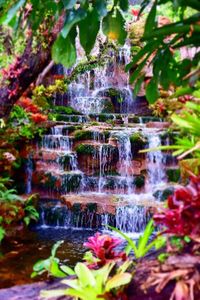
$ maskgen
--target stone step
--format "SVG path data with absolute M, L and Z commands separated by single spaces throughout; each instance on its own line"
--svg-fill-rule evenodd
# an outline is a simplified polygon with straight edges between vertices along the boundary
M 156 201 L 148 194 L 142 194 L 138 196 L 133 195 L 126 198 L 124 197 L 120 199 L 118 196 L 112 195 L 92 193 L 83 193 L 81 194 L 70 194 L 62 196 L 61 201 L 50 201 L 46 199 L 41 200 L 40 205 L 40 224 L 43 226 L 49 226 L 71 228 L 87 228 L 94 229 L 107 228 L 108 225 L 114 226 L 126 232 L 139 232 L 143 231 L 154 210 L 158 207 L 163 207 L 163 204 Z

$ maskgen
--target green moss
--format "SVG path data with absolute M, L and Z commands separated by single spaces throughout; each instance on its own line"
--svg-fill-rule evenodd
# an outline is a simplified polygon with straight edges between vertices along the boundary
M 97 210 L 97 204 L 95 203 L 88 203 L 87 206 L 87 210 L 90 212 L 96 212 Z
M 170 188 L 166 188 L 165 190 L 157 190 L 153 195 L 157 200 L 158 198 L 158 200 L 163 202 L 163 201 L 167 200 L 168 197 L 174 193 L 174 188 L 172 187 L 168 187 Z
M 69 172 L 69 173 L 64 174 L 60 177 L 62 177 L 61 184 L 62 182 L 60 189 L 59 189 L 61 193 L 64 193 L 73 192 L 77 191 L 80 186 L 82 178 L 82 175 L 80 174 L 73 173 Z
M 102 113 L 114 113 L 114 108 L 113 104 L 109 101 L 107 100 L 104 105 L 104 107 L 102 111 Z
M 180 179 L 180 169 L 167 169 L 166 172 L 168 179 L 169 182 L 178 182 Z
M 94 146 L 92 145 L 85 144 L 81 144 L 77 146 L 75 150 L 76 150 L 77 154 L 84 154 L 91 155 L 95 154 L 96 150 Z
M 73 115 L 75 116 L 60 114 L 55 114 L 56 121 L 60 121 L 71 122 L 78 123 L 79 121 L 79 116 Z
M 88 130 L 77 130 L 74 135 L 74 139 L 77 140 L 88 140 L 93 139 L 93 132 Z
M 60 114 L 71 115 L 80 115 L 80 112 L 77 111 L 73 108 L 69 106 L 55 106 L 54 109 L 55 112 Z
M 72 207 L 72 211 L 75 213 L 79 213 L 81 210 L 81 204 L 79 203 L 74 203 Z
M 145 146 L 147 142 L 146 138 L 141 134 L 139 133 L 133 133 L 135 134 L 131 135 L 130 140 L 132 146 L 137 146 L 137 148 L 143 149 Z
M 145 176 L 141 175 L 140 176 L 136 176 L 134 179 L 134 184 L 136 188 L 142 188 L 145 184 Z

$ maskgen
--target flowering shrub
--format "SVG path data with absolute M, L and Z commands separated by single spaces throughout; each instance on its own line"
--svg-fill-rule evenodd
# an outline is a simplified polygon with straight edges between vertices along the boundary
M 33 103 L 31 99 L 26 97 L 21 98 L 18 102 L 18 105 L 22 107 L 27 112 L 33 113 L 37 113 L 41 111 L 40 110 L 38 106 L 34 104 Z
M 153 216 L 156 223 L 166 226 L 165 234 L 167 233 L 178 236 L 187 236 L 193 239 L 200 235 L 200 176 L 196 177 L 191 175 L 190 179 L 190 183 L 185 187 L 180 188 L 176 190 L 174 194 L 168 197 L 167 204 L 168 204 L 168 208 Z
M 98 259 L 97 264 L 100 266 L 104 265 L 111 260 L 120 259 L 125 260 L 126 256 L 125 252 L 115 252 L 113 249 L 117 247 L 122 242 L 120 239 L 116 238 L 106 235 L 100 235 L 100 233 L 96 233 L 93 237 L 89 237 L 88 242 L 84 243 L 84 246 L 90 249 L 96 258 Z

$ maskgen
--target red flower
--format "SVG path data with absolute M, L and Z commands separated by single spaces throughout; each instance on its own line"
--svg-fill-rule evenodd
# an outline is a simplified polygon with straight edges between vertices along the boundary
M 137 9 L 132 9 L 131 11 L 132 15 L 134 15 L 136 18 L 139 14 L 139 10 Z
M 34 123 L 41 123 L 46 121 L 47 120 L 47 116 L 43 115 L 39 113 L 35 113 L 37 114 L 33 114 L 32 113 L 31 118 Z
M 188 101 L 189 101 L 193 100 L 193 96 L 191 95 L 186 95 L 178 97 L 178 101 L 184 104 L 185 103 Z
M 84 246 L 88 248 L 92 251 L 96 258 L 100 260 L 97 264 L 101 266 L 105 264 L 110 260 L 117 259 L 121 259 L 125 260 L 126 259 L 126 255 L 124 252 L 118 253 L 113 250 L 115 248 L 122 242 L 120 239 L 116 238 L 106 235 L 100 235 L 100 233 L 96 233 L 93 237 L 88 238 L 88 242 L 84 243 Z
M 188 236 L 192 238 L 200 234 L 200 176 L 198 177 L 194 176 L 190 178 L 190 183 L 185 187 L 180 188 L 175 191 L 174 195 L 169 196 L 167 201 L 168 205 L 168 208 L 163 210 L 159 214 L 154 215 L 154 219 L 157 224 L 164 225 L 166 228 L 165 232 L 168 233 L 179 236 Z

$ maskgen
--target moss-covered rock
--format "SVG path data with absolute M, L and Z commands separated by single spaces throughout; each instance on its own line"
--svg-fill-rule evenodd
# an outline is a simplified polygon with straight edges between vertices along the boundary
M 176 168 L 172 168 L 174 169 L 167 169 L 166 172 L 168 179 L 169 182 L 175 182 L 175 183 L 179 182 L 181 174 L 180 173 L 180 169 Z
M 147 140 L 146 139 L 141 133 L 137 132 L 138 133 L 135 133 L 130 136 L 131 148 L 132 153 L 133 157 L 137 155 L 140 150 L 144 149 L 147 144 Z
M 75 130 L 74 137 L 75 141 L 86 140 L 94 139 L 93 138 L 93 131 L 87 130 L 77 130 L 76 132 Z
M 134 179 L 134 185 L 136 188 L 140 188 L 144 187 L 145 183 L 145 176 L 141 175 L 140 176 L 136 176 Z
M 97 96 L 102 97 L 106 97 L 111 99 L 111 102 L 113 109 L 112 111 L 101 111 L 104 112 L 120 112 L 121 104 L 124 100 L 124 96 L 122 92 L 122 91 L 118 90 L 120 89 L 109 88 L 108 89 L 102 90 L 97 94 Z M 109 109 L 111 107 L 110 105 Z
M 55 112 L 59 114 L 72 115 L 80 115 L 81 113 L 77 111 L 73 108 L 69 106 L 55 106 L 54 109 Z
M 163 202 L 163 201 L 167 200 L 168 197 L 173 194 L 175 189 L 173 188 L 175 187 L 169 187 L 163 190 L 157 190 L 153 195 L 156 199 Z
M 86 144 L 82 144 L 78 145 L 75 149 L 76 153 L 77 151 L 77 154 L 81 155 L 80 154 L 92 155 L 96 153 L 96 147 L 92 146 L 94 145 Z
M 106 100 L 104 104 L 104 106 L 101 112 L 102 113 L 114 113 L 115 109 L 114 111 L 114 107 L 111 101 L 110 100 Z

